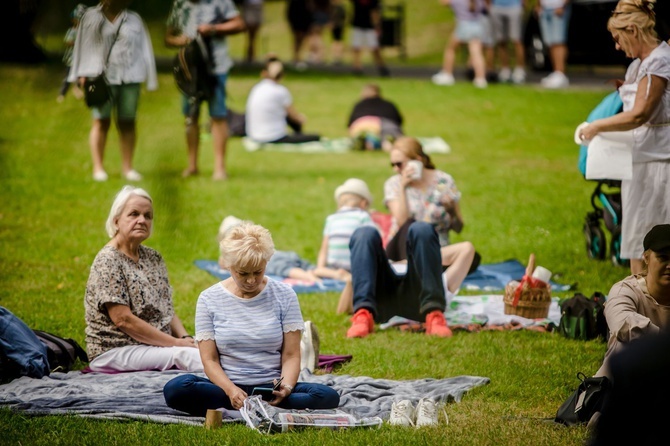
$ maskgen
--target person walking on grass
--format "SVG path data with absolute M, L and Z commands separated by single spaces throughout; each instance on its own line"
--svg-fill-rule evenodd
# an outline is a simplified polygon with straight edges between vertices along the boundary
M 245 30 L 245 24 L 232 0 L 174 0 L 167 24 L 165 43 L 171 47 L 183 47 L 199 35 L 209 42 L 210 50 L 216 83 L 212 96 L 207 99 L 211 121 L 211 130 L 214 149 L 214 166 L 212 178 L 216 180 L 227 180 L 227 174 L 225 161 L 228 136 L 226 97 L 226 85 L 229 71 L 233 64 L 228 48 L 226 36 L 239 33 Z M 193 117 L 188 99 L 183 95 L 182 110 L 185 117 L 186 135 L 188 150 L 188 166 L 181 175 L 187 177 L 199 174 L 198 155 L 200 138 L 199 123 L 199 103 Z

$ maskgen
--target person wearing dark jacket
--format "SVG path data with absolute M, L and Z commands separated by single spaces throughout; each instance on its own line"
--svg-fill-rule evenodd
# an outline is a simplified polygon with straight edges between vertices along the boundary
M 382 148 L 388 150 L 393 140 L 404 134 L 402 129 L 403 117 L 395 104 L 382 97 L 380 87 L 376 84 L 367 84 L 361 92 L 361 98 L 354 106 L 350 114 L 348 121 L 349 136 L 353 138 L 359 149 L 378 150 Z

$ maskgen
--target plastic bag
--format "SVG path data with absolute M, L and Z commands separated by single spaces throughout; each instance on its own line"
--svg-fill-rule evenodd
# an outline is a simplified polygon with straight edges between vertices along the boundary
M 275 407 L 263 401 L 259 395 L 247 397 L 240 412 L 249 427 L 266 434 L 279 433 L 311 427 L 316 428 L 323 428 L 338 429 L 358 427 L 380 427 L 384 421 L 379 417 L 359 418 L 340 409 L 316 410 L 288 410 Z

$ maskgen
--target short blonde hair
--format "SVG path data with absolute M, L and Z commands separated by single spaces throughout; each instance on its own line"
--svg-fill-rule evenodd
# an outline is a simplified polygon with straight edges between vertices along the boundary
M 255 268 L 259 267 L 264 262 L 268 262 L 274 254 L 275 249 L 272 237 L 269 231 L 265 228 L 250 221 L 245 221 L 233 227 L 226 232 L 220 242 L 220 261 L 226 269 L 242 266 L 249 266 Z
M 624 31 L 637 28 L 640 41 L 645 44 L 653 46 L 660 42 L 658 35 L 655 29 L 656 21 L 654 9 L 655 0 L 620 0 L 608 21 L 607 26 L 608 30 L 624 50 L 631 48 L 631 41 L 630 34 Z
M 139 196 L 148 199 L 153 206 L 153 201 L 150 195 L 144 189 L 128 185 L 126 185 L 116 195 L 110 210 L 106 223 L 106 231 L 110 238 L 114 237 L 118 231 L 118 226 L 116 225 L 116 221 L 120 216 L 129 199 L 133 196 Z M 150 236 L 153 231 L 153 225 L 151 225 Z
M 355 193 L 346 192 L 339 195 L 337 202 L 337 207 L 340 208 L 344 206 L 353 207 L 364 209 L 368 207 L 370 203 L 367 200 L 367 199 Z M 363 204 L 364 202 L 368 204 L 364 208 Z
M 425 153 L 419 140 L 413 137 L 403 136 L 395 140 L 390 151 L 397 150 L 403 153 L 407 158 L 412 159 L 420 160 L 426 169 L 435 169 L 435 166 L 429 156 Z

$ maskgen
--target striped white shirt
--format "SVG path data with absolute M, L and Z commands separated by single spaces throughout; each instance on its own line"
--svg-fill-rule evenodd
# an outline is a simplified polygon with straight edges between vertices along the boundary
M 250 299 L 239 298 L 230 292 L 219 282 L 202 292 L 197 301 L 195 322 L 196 340 L 215 340 L 220 357 L 221 366 L 230 380 L 239 385 L 250 385 L 268 382 L 281 376 L 281 351 L 283 343 L 283 333 L 305 329 L 297 295 L 289 285 L 268 278 L 268 282 L 260 294 Z
M 342 268 L 348 271 L 351 271 L 351 264 L 349 244 L 351 237 L 356 229 L 362 226 L 371 226 L 376 227 L 369 213 L 362 209 L 355 207 L 342 206 L 336 213 L 329 215 L 326 219 L 323 236 L 328 238 L 328 247 L 326 265 L 332 268 Z

